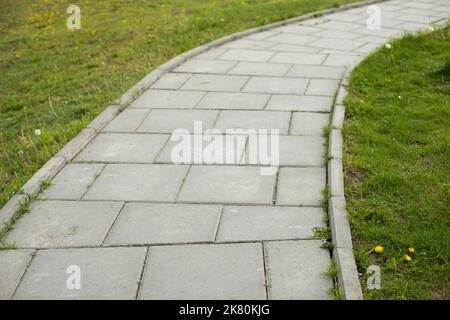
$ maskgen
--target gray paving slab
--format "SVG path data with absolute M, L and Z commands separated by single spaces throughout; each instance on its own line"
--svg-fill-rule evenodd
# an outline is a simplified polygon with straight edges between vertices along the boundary
M 71 163 L 65 166 L 51 182 L 51 185 L 42 192 L 39 196 L 40 199 L 55 199 L 76 200 L 80 200 L 87 189 L 104 167 L 104 164 Z
M 313 37 L 309 35 L 304 35 L 288 33 L 280 33 L 266 39 L 266 41 L 281 43 L 288 44 L 303 45 L 308 44 L 317 39 L 317 38 Z
M 273 44 L 269 42 L 265 41 L 253 40 L 243 38 L 245 39 L 239 39 L 235 41 L 231 42 L 228 43 L 222 46 L 222 48 L 231 49 L 266 49 L 272 46 L 273 46 Z
M 331 38 L 322 38 L 310 44 L 313 47 L 323 48 L 326 49 L 347 50 L 352 50 L 364 45 L 364 43 L 354 40 L 347 40 Z
M 222 110 L 231 109 L 263 109 L 271 95 L 267 94 L 249 93 L 236 93 L 214 92 L 208 92 L 202 100 L 198 104 L 195 108 L 198 109 L 224 109 Z
M 246 241 L 265 240 L 302 239 L 306 239 L 314 235 L 313 228 L 323 226 L 323 209 L 314 207 L 287 207 L 265 206 L 231 206 L 224 208 L 219 230 L 217 236 L 217 242 L 224 242 Z
M 123 111 L 104 128 L 102 132 L 134 132 L 139 126 L 148 114 L 149 114 L 150 110 L 148 109 L 134 109 L 130 108 Z
M 321 65 L 325 59 L 326 55 L 315 53 L 288 52 L 279 52 L 270 60 L 271 62 L 282 63 L 300 64 L 313 65 Z
M 363 56 L 354 55 L 350 54 L 349 55 L 343 54 L 330 54 L 324 62 L 325 67 L 326 66 L 345 67 L 353 67 L 357 65 L 363 58 Z M 358 48 L 354 50 L 358 50 Z
M 151 247 L 141 289 L 139 299 L 191 299 L 195 300 L 202 299 L 208 300 L 213 299 L 225 299 L 229 300 L 240 299 L 250 299 L 261 300 L 266 299 L 266 295 L 263 258 L 261 244 L 251 243 L 253 244 L 229 244 Z
M 28 264 L 32 258 L 32 254 L 33 250 L 4 250 L 0 252 L 0 296 L 0 300 L 4 300 L 11 299 L 15 290 L 27 268 Z
M 266 109 L 269 110 L 297 111 L 318 112 L 330 112 L 333 101 L 333 97 L 317 96 L 288 95 L 273 95 L 270 99 L 267 105 Z
M 204 131 L 212 127 L 219 113 L 218 111 L 212 110 L 174 110 L 170 109 L 164 110 L 160 109 L 158 110 L 153 110 L 137 129 L 137 132 L 148 133 L 171 133 L 175 130 L 180 129 L 185 129 L 190 132 L 194 132 L 194 122 L 196 121 L 200 122 Z
M 170 202 L 174 201 L 178 190 L 188 169 L 188 166 L 178 165 L 137 164 L 136 164 L 108 164 L 97 179 L 90 188 L 84 197 L 85 200 L 108 200 L 141 201 L 157 201 Z
M 329 114 L 322 113 L 300 112 L 294 112 L 292 116 L 291 125 L 289 131 L 291 135 L 319 135 L 319 136 L 324 134 L 324 130 L 329 124 L 330 118 Z
M 289 126 L 290 114 L 289 112 L 277 111 L 233 111 L 222 111 L 214 127 L 224 132 L 227 130 L 234 130 L 239 129 L 256 131 L 260 129 L 265 129 L 269 131 L 272 129 L 278 129 L 281 134 L 287 134 Z
M 271 204 L 275 180 L 275 176 L 265 176 L 260 174 L 260 167 L 229 166 L 192 166 L 187 176 L 176 201 L 183 202 L 221 203 L 223 204 L 231 203 L 254 204 Z
M 140 203 L 127 203 L 119 216 L 104 243 L 108 245 L 128 245 L 157 244 L 182 243 L 205 242 L 213 242 L 215 237 L 216 229 L 219 221 L 222 208 L 220 206 L 206 205 L 176 204 Z
M 326 183 L 326 168 L 311 167 L 309 168 L 281 168 L 279 172 L 276 203 L 278 205 L 291 205 L 314 206 L 321 206 L 323 199 L 323 193 Z
M 148 90 L 132 103 L 130 107 L 145 108 L 149 108 L 188 109 L 192 109 L 204 95 L 204 92 L 187 91 L 165 90 Z
M 225 73 L 233 67 L 237 63 L 232 61 L 210 60 L 197 60 L 193 59 L 188 61 L 175 69 L 175 72 L 203 73 L 211 73 L 209 74 L 217 73 L 221 74 Z
M 229 49 L 223 54 L 218 57 L 218 59 L 225 60 L 237 61 L 260 62 L 268 61 L 274 54 L 274 52 L 265 50 L 238 49 Z
M 169 138 L 169 135 L 159 134 L 150 134 L 146 135 L 142 134 L 134 134 L 104 133 L 99 135 L 76 157 L 75 161 L 91 162 L 89 161 L 110 163 L 119 162 L 144 163 L 151 163 Z
M 303 94 L 305 91 L 308 83 L 308 79 L 294 78 L 285 78 L 263 77 L 251 77 L 249 81 L 245 86 L 243 90 L 245 92 L 261 93 L 282 94 Z
M 334 97 L 337 91 L 340 82 L 339 80 L 329 79 L 311 79 L 307 88 L 306 93 L 308 95 L 314 95 L 329 96 Z
M 297 52 L 304 53 L 317 53 L 321 50 L 317 48 L 308 47 L 307 45 L 302 45 L 282 44 L 275 44 L 277 45 L 271 47 L 270 50 L 275 51 Z
M 15 228 L 10 232 L 6 238 L 7 243 L 15 243 L 18 248 L 48 248 L 78 246 L 96 246 L 100 245 L 123 205 L 119 202 L 56 201 L 35 201 L 31 205 L 29 214 L 24 215 L 16 224 Z
M 263 62 L 265 63 L 257 62 L 240 62 L 227 73 L 229 74 L 237 75 L 270 76 L 278 76 L 276 77 L 284 76 L 292 66 L 291 64 L 271 63 Z
M 248 80 L 247 76 L 221 75 L 211 75 L 195 74 L 183 85 L 182 89 L 185 90 L 216 91 L 221 92 L 239 92 Z
M 151 87 L 151 88 L 158 89 L 178 89 L 189 79 L 191 75 L 189 74 L 172 73 L 168 73 L 164 75 L 157 81 Z
M 287 76 L 291 76 L 309 78 L 315 78 L 336 79 L 340 79 L 344 76 L 345 68 L 339 67 L 320 66 L 304 65 L 294 65 L 287 74 Z
M 60 249 L 42 250 L 38 252 L 15 294 L 13 299 L 53 299 L 57 300 L 94 299 L 128 300 L 135 299 L 147 249 L 140 246 L 140 248 L 94 248 L 72 249 Z M 80 277 L 80 289 L 75 288 L 71 278 L 79 271 Z
M 303 240 L 301 241 L 284 241 L 270 242 L 265 244 L 266 256 L 266 267 L 268 271 L 269 283 L 269 299 L 276 300 L 281 299 L 294 300 L 326 300 L 331 299 L 328 290 L 333 287 L 332 281 L 323 274 L 328 268 L 330 261 L 330 257 L 327 249 L 321 249 L 321 241 L 311 240 Z

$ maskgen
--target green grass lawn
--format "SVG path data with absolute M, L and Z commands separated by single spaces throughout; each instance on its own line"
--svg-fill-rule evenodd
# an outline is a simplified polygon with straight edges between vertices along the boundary
M 153 0 L 149 1 L 135 0 L 76 1 L 81 9 L 82 30 L 71 32 L 66 26 L 68 1 L 3 0 L 0 9 L 0 208 L 31 176 L 41 166 L 94 117 L 135 83 L 158 66 L 175 55 L 228 34 L 253 27 L 354 1 L 350 0 L 227 0 L 215 1 L 193 0 Z M 42 131 L 41 135 L 35 135 L 36 128 Z
M 365 298 L 380 299 L 450 299 L 450 275 L 450 132 L 449 127 L 450 107 L 450 27 L 426 35 L 412 36 L 393 42 L 391 51 L 384 47 L 364 61 L 353 74 L 346 103 L 347 119 L 344 127 L 345 153 L 345 181 L 349 215 L 359 271 L 364 274 L 370 264 L 380 265 L 382 271 L 381 290 L 365 290 Z M 403 260 L 409 246 L 415 248 L 411 263 Z M 385 247 L 382 254 L 369 253 L 377 244 Z M 362 283 L 365 288 L 365 276 L 361 276 Z

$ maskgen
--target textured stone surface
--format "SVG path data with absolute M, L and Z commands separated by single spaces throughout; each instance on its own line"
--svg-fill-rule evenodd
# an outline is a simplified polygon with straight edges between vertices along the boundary
M 224 132 L 228 129 L 245 129 L 243 130 L 251 129 L 255 130 L 262 129 L 270 130 L 271 129 L 278 129 L 281 134 L 286 134 L 288 130 L 290 115 L 288 112 L 283 112 L 243 111 L 222 111 L 215 125 L 216 128 Z
M 252 77 L 246 85 L 243 90 L 245 92 L 263 93 L 282 94 L 303 94 L 305 91 L 308 83 L 308 79 L 292 78 L 283 78 L 261 77 Z
M 141 299 L 227 299 L 253 299 L 257 300 L 266 299 L 266 295 L 262 249 L 260 244 L 222 244 L 218 245 L 201 245 L 154 247 L 150 249 L 149 256 L 139 297 Z
M 32 257 L 32 250 L 4 250 L 0 252 L 0 300 L 11 299 L 15 290 L 29 263 Z
M 333 97 L 315 96 L 288 95 L 273 95 L 267 105 L 267 110 L 299 111 L 316 112 L 330 112 L 333 100 Z
M 196 109 L 224 109 L 222 110 L 231 109 L 263 109 L 265 106 L 270 96 L 269 94 L 240 93 L 231 93 L 213 92 L 209 92 L 199 103 L 196 107 Z
M 324 135 L 324 129 L 329 125 L 330 114 L 318 113 L 298 112 L 294 112 L 292 118 L 290 130 L 290 134 L 295 135 Z
M 75 249 L 56 249 L 39 251 L 30 266 L 14 297 L 16 299 L 55 299 L 60 300 L 71 299 L 135 299 L 147 249 L 142 247 L 140 248 L 97 248 Z M 69 277 L 73 272 L 70 266 L 78 267 L 81 275 L 80 282 L 81 286 L 79 290 L 75 289 L 68 289 L 66 284 Z
M 4 224 L 9 222 L 12 217 L 17 213 L 22 205 L 23 204 L 27 202 L 29 198 L 26 194 L 15 194 L 15 195 L 11 197 L 7 203 L 0 210 L 0 229 L 2 228 Z
M 149 108 L 155 108 L 170 109 L 174 108 L 179 109 L 192 109 L 204 95 L 205 93 L 201 92 L 187 91 L 163 90 L 148 90 L 136 100 L 132 103 L 130 107 Z

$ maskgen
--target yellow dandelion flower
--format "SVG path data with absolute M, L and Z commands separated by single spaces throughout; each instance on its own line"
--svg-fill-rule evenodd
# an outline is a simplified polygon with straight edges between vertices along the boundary
M 374 251 L 377 253 L 381 253 L 385 250 L 384 249 L 382 246 L 378 245 L 374 248 Z
M 415 252 L 415 248 L 411 247 L 408 248 L 408 253 L 414 254 L 413 253 Z
M 256 20 L 259 20 L 261 17 L 260 16 L 256 16 Z
M 220 21 L 223 22 L 226 20 L 223 18 L 221 18 Z
M 405 255 L 404 258 L 405 261 L 408 262 L 412 261 L 412 259 L 409 255 Z

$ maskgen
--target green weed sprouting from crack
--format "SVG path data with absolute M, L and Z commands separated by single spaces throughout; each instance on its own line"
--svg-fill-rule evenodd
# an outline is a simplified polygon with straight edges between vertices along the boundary
M 0 250 L 4 250 L 15 249 L 15 244 L 10 244 L 4 243 L 4 239 L 8 233 L 9 232 L 13 229 L 15 224 L 22 216 L 30 211 L 30 205 L 31 201 L 29 198 L 20 204 L 19 210 L 13 215 L 9 221 L 5 223 L 3 228 L 0 231 Z
M 342 293 L 339 287 L 338 278 L 339 270 L 337 265 L 335 261 L 331 260 L 327 271 L 323 273 L 323 275 L 331 279 L 333 283 L 333 287 L 328 290 L 329 294 L 331 295 L 334 300 L 342 300 Z

